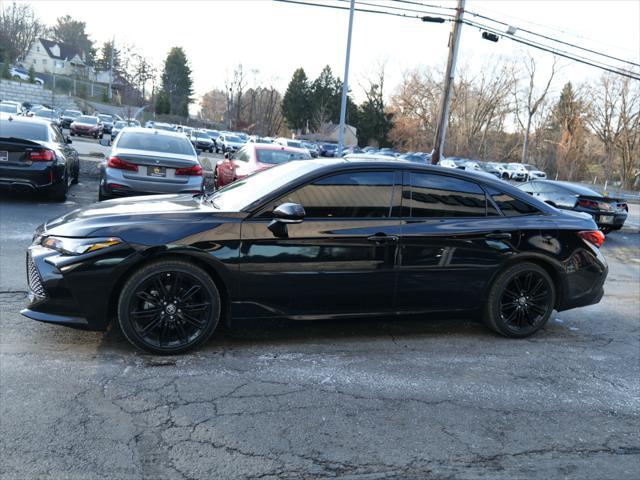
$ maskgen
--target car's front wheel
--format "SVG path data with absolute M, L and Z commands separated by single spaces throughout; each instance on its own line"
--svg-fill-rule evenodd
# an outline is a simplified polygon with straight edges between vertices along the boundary
M 520 338 L 526 337 L 534 333 L 545 325 L 552 313 L 555 304 L 556 292 L 553 281 L 545 269 L 534 263 L 525 262 L 510 267 L 501 272 L 495 279 L 490 289 L 484 313 L 484 321 L 490 328 L 507 337 Z
M 179 260 L 158 260 L 143 267 L 133 274 L 125 284 L 121 292 L 118 305 L 118 319 L 124 335 L 136 347 L 155 354 L 178 354 L 191 349 L 208 340 L 213 333 L 220 319 L 221 303 L 219 291 L 209 275 L 199 267 L 188 262 Z

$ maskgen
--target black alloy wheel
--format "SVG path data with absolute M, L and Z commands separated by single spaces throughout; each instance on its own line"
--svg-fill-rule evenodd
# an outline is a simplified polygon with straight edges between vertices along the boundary
M 541 328 L 547 322 L 553 311 L 556 295 L 553 281 L 549 275 L 543 268 L 536 264 L 526 262 L 511 267 L 499 274 L 491 287 L 485 311 L 485 323 L 496 332 L 509 337 L 521 338 L 531 335 Z
M 118 316 L 123 333 L 131 343 L 142 349 L 155 354 L 172 354 L 181 353 L 201 344 L 211 336 L 217 325 L 220 314 L 220 296 L 214 283 L 207 273 L 198 267 L 188 262 L 177 260 L 160 260 L 142 268 L 132 275 L 125 285 L 121 293 L 118 308 Z

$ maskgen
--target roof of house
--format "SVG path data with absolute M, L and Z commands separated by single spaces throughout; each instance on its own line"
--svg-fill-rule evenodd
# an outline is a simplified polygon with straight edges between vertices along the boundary
M 73 59 L 76 55 L 84 61 L 84 54 L 83 50 L 74 46 L 60 42 L 53 41 L 41 38 L 40 37 L 40 41 L 49 57 L 56 59 L 65 60 L 69 60 Z M 55 55 L 54 51 L 59 49 L 59 55 Z M 57 45 L 58 49 L 54 49 Z

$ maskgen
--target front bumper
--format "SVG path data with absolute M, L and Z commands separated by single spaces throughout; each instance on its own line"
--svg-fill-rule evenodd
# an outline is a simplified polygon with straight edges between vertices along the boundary
M 106 330 L 113 305 L 110 293 L 114 290 L 116 280 L 127 267 L 127 262 L 134 250 L 128 246 L 121 247 L 79 256 L 73 259 L 74 263 L 68 264 L 59 268 L 55 266 L 59 260 L 71 258 L 56 251 L 37 245 L 33 245 L 28 248 L 26 259 L 28 291 L 28 302 L 21 314 L 34 320 L 62 325 L 78 329 L 102 331 Z

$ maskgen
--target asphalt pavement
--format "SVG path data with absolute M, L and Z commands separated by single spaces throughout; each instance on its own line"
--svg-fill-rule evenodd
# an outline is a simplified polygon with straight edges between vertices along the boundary
M 128 479 L 297 478 L 572 479 L 636 479 L 640 468 L 640 235 L 635 227 L 608 235 L 603 250 L 611 269 L 601 304 L 557 314 L 537 335 L 525 340 L 502 339 L 472 319 L 425 317 L 397 319 L 317 322 L 248 321 L 229 331 L 220 331 L 197 352 L 177 357 L 156 357 L 136 352 L 116 327 L 105 333 L 83 332 L 31 321 L 18 314 L 25 302 L 24 253 L 35 227 L 47 219 L 97 200 L 97 179 L 84 177 L 65 203 L 57 204 L 36 197 L 3 195 L 0 204 L 0 479 Z

